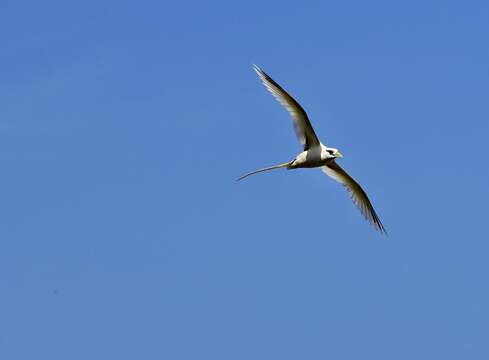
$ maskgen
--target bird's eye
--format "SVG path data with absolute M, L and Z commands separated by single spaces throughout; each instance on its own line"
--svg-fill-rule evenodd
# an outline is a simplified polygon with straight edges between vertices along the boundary
M 332 150 L 327 150 L 330 155 L 333 155 L 334 153 L 334 151 Z

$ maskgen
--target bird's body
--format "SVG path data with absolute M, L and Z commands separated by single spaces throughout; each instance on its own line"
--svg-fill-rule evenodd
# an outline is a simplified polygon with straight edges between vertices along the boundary
M 285 107 L 292 117 L 294 121 L 294 127 L 298 137 L 303 146 L 303 151 L 297 155 L 294 159 L 288 162 L 256 170 L 242 176 L 237 180 L 241 180 L 251 175 L 262 172 L 280 168 L 294 169 L 301 168 L 314 168 L 319 167 L 329 176 L 344 185 L 347 189 L 355 203 L 365 217 L 380 231 L 385 233 L 385 229 L 366 194 L 357 182 L 352 178 L 336 163 L 335 159 L 343 156 L 336 148 L 331 148 L 326 146 L 320 142 L 315 133 L 305 111 L 295 99 L 291 96 L 267 74 L 254 64 L 254 69 L 262 81 L 265 86 L 280 103 Z
M 320 145 L 309 149 L 302 152 L 296 156 L 289 168 L 291 169 L 300 168 L 313 168 L 323 166 L 329 164 L 337 157 L 331 154 L 338 150 L 330 148 L 328 148 L 321 143 Z

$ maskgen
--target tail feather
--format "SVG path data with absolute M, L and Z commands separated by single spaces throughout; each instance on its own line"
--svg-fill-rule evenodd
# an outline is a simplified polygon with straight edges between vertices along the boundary
M 289 162 L 283 163 L 281 164 L 263 168 L 253 171 L 244 175 L 237 179 L 237 181 L 239 181 L 247 177 L 258 173 L 276 169 L 281 168 L 287 167 L 293 162 L 291 161 Z

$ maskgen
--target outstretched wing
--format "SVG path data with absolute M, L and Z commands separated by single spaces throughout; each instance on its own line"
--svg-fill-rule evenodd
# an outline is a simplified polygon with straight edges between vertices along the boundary
M 385 229 L 374 209 L 367 195 L 360 185 L 341 168 L 337 163 L 333 161 L 327 165 L 321 168 L 327 175 L 344 185 L 348 191 L 353 201 L 367 220 L 378 230 L 381 232 L 386 233 Z
M 295 131 L 299 140 L 304 147 L 304 151 L 312 147 L 321 145 L 310 122 L 306 113 L 299 103 L 291 96 L 267 74 L 257 66 L 253 65 L 254 69 L 262 81 L 265 86 L 279 102 L 283 105 L 293 118 Z

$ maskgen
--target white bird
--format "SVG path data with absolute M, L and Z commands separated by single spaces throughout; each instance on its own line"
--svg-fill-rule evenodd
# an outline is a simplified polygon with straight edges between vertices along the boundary
M 267 74 L 257 66 L 253 65 L 254 69 L 266 87 L 278 101 L 278 102 L 284 106 L 291 116 L 293 120 L 296 133 L 303 146 L 303 151 L 292 160 L 288 162 L 256 170 L 240 177 L 238 181 L 255 174 L 262 172 L 280 168 L 294 169 L 299 168 L 311 168 L 320 167 L 323 172 L 346 187 L 353 201 L 367 220 L 380 232 L 386 233 L 385 229 L 374 209 L 366 193 L 356 181 L 351 177 L 336 163 L 335 159 L 344 156 L 335 148 L 331 148 L 323 145 L 317 137 L 306 113 L 299 103 Z

